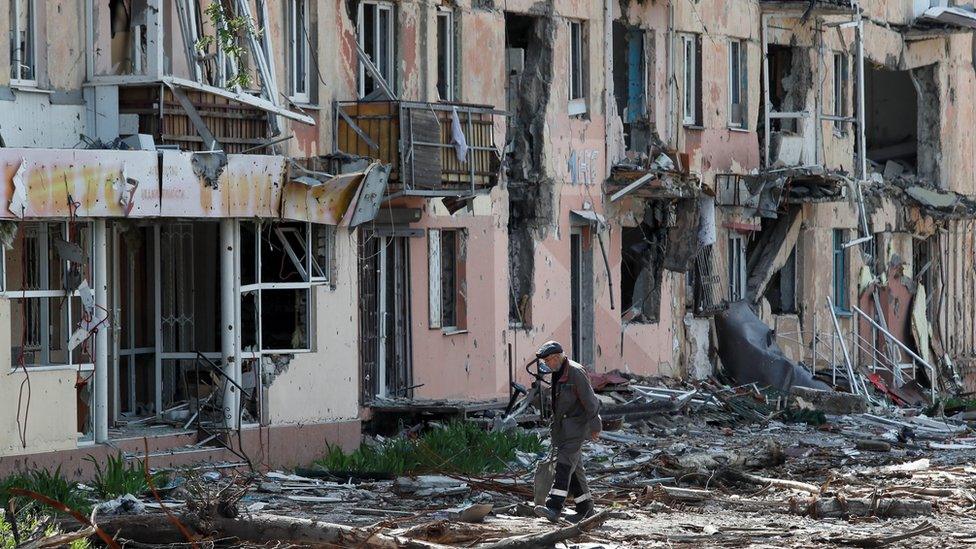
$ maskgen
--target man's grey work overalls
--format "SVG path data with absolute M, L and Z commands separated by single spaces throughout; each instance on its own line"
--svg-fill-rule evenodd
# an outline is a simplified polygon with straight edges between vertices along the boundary
M 590 494 L 581 457 L 583 442 L 601 430 L 600 403 L 593 390 L 584 367 L 566 358 L 559 370 L 553 373 L 552 392 L 553 413 L 551 425 L 551 441 L 556 453 L 556 464 L 553 484 L 545 507 L 560 511 L 567 497 L 573 497 L 578 511 L 583 507 L 589 507 Z

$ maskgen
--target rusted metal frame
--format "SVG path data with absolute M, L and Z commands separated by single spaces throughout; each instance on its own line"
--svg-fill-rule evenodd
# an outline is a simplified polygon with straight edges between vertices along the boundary
M 220 147 L 220 143 L 216 139 L 192 103 L 183 91 L 177 87 L 170 84 L 167 84 L 174 96 L 180 103 L 197 132 L 203 140 L 206 148 L 210 151 L 216 150 Z
M 369 137 L 347 113 L 343 109 L 341 106 L 336 106 L 335 113 L 344 120 L 351 130 L 359 136 L 372 150 L 379 150 L 378 144 Z

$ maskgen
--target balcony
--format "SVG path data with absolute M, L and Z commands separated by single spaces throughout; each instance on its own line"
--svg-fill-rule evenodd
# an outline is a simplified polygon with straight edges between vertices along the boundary
M 269 132 L 269 115 L 266 110 L 208 91 L 193 89 L 182 90 L 157 84 L 149 86 L 120 86 L 119 91 L 119 115 L 123 121 L 130 117 L 132 121 L 128 129 L 122 129 L 122 133 L 136 133 L 152 135 L 156 145 L 173 145 L 184 151 L 195 151 L 208 150 L 207 137 L 203 136 L 193 120 L 197 117 L 225 153 L 259 152 L 272 137 Z M 192 106 L 193 114 L 180 100 L 178 93 Z
M 403 101 L 359 101 L 355 102 L 340 102 L 336 105 L 334 123 L 335 151 L 346 155 L 371 158 L 391 166 L 387 198 L 406 196 L 463 198 L 486 192 L 497 183 L 501 157 L 494 140 L 495 116 L 506 114 L 491 107 L 463 104 L 438 104 Z M 453 130 L 455 110 L 467 149 L 463 162 L 460 157 Z

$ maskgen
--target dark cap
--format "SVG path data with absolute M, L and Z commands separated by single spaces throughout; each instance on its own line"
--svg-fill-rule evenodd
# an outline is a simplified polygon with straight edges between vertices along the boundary
M 543 359 L 554 354 L 563 353 L 563 348 L 560 343 L 553 341 L 548 341 L 542 345 L 536 353 L 536 358 Z

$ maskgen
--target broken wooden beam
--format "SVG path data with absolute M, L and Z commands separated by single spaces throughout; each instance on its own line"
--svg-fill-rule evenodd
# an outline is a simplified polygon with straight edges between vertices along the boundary
M 602 523 L 610 517 L 608 510 L 604 510 L 576 524 L 550 532 L 539 534 L 533 534 L 506 538 L 486 547 L 485 549 L 533 549 L 541 547 L 551 547 L 558 542 L 578 537 L 590 529 Z

